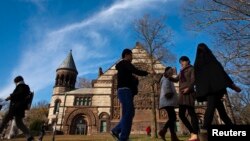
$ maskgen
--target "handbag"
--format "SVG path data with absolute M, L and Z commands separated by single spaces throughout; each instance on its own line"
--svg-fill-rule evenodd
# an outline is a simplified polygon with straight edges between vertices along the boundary
M 165 94 L 165 97 L 168 99 L 172 98 L 174 94 L 173 92 L 169 92 Z

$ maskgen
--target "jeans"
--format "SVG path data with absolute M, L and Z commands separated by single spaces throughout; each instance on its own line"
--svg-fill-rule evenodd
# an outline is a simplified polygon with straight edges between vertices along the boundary
M 114 132 L 118 134 L 120 134 L 119 139 L 119 141 L 127 141 L 129 137 L 131 131 L 132 123 L 135 112 L 134 104 L 133 103 L 133 99 L 134 97 L 130 89 L 126 88 L 121 88 L 123 89 L 118 89 L 118 97 L 122 107 L 122 116 L 120 122 L 111 130 Z

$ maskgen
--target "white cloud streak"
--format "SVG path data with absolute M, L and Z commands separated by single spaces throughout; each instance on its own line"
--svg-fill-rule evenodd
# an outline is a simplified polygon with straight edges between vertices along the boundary
M 165 8 L 166 0 L 124 0 L 116 2 L 109 7 L 102 9 L 89 17 L 90 18 L 83 19 L 79 22 L 69 24 L 59 29 L 53 29 L 44 33 L 43 29 L 40 29 L 44 35 L 40 35 L 37 31 L 35 37 L 43 37 L 37 42 L 32 42 L 24 47 L 24 51 L 22 53 L 22 57 L 20 58 L 17 66 L 10 75 L 10 79 L 17 75 L 23 75 L 26 81 L 35 92 L 39 94 L 39 91 L 47 87 L 52 87 L 55 76 L 55 70 L 67 55 L 69 50 L 73 48 L 73 53 L 78 70 L 80 74 L 86 74 L 96 72 L 99 66 L 93 67 L 93 65 L 105 60 L 109 62 L 110 59 L 114 59 L 107 56 L 108 52 L 112 53 L 112 37 L 117 35 L 123 38 L 120 32 L 124 33 L 135 18 L 149 12 L 151 10 L 156 11 L 161 8 Z M 15 86 L 10 81 L 6 86 L 0 89 L 1 98 L 7 96 Z M 108 35 L 102 31 L 107 31 L 114 35 Z M 39 29 L 34 22 L 34 28 Z M 41 98 L 43 94 L 35 97 Z M 36 4 L 37 0 L 31 0 Z

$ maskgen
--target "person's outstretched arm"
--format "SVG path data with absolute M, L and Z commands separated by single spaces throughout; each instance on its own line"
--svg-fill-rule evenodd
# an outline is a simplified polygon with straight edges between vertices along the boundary
M 230 85 L 228 87 L 237 92 L 241 92 L 241 89 L 237 86 L 236 86 L 230 77 L 224 69 L 222 65 L 221 64 L 220 62 L 219 65 L 219 66 L 223 71 L 227 80 L 228 82 L 229 80 Z
M 146 71 L 137 69 L 133 64 L 129 63 L 128 63 L 127 67 L 129 71 L 130 71 L 134 74 L 138 75 L 139 76 L 147 76 L 149 73 Z
M 177 77 L 170 76 L 172 77 L 169 77 L 169 80 L 173 82 L 178 82 L 179 80 L 179 75 L 175 76 Z

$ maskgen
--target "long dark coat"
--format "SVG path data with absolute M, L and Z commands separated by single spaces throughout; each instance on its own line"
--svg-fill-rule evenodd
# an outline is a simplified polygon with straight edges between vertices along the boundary
M 30 89 L 28 85 L 24 84 L 20 84 L 18 85 L 17 85 L 15 89 L 11 95 L 10 96 L 10 102 L 11 100 L 10 105 L 9 112 L 11 115 L 11 116 L 23 118 L 25 115 L 25 111 L 27 107 L 27 96 L 29 95 L 30 91 Z
M 195 71 L 195 83 L 197 95 L 197 100 L 200 101 L 205 101 L 207 97 L 207 96 L 212 95 L 218 93 L 218 91 L 224 90 L 228 87 L 232 87 L 233 82 L 226 72 L 225 71 L 221 64 L 216 58 L 211 51 L 204 43 L 202 47 L 198 47 L 197 50 L 196 57 L 194 65 Z

